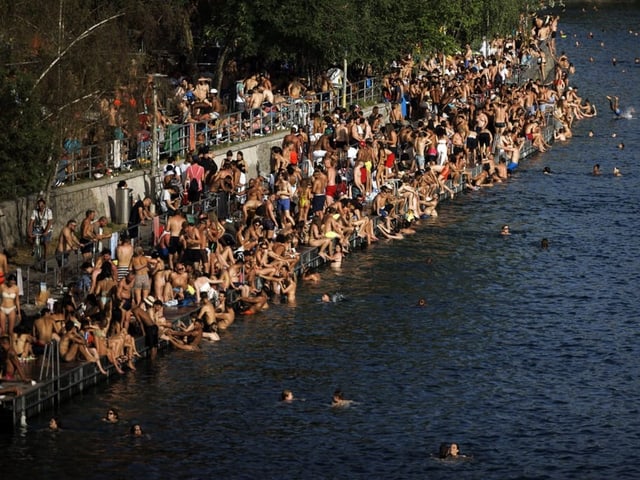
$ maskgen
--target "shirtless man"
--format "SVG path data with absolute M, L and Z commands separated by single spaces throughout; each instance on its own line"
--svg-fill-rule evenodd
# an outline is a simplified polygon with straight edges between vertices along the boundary
M 52 313 L 46 311 L 43 315 L 34 321 L 32 334 L 36 342 L 35 345 L 42 347 L 52 341 L 52 340 L 59 341 L 63 322 L 56 322 Z
M 204 331 L 203 326 L 203 319 L 197 318 L 192 324 L 190 329 L 183 331 L 166 330 L 165 332 L 168 336 L 169 342 L 176 348 L 187 351 L 195 351 L 199 349 L 199 346 L 203 338 Z
M 336 181 L 337 177 L 337 169 L 336 171 L 337 158 L 335 154 L 325 156 L 324 162 L 327 180 L 326 193 L 326 206 L 330 206 L 336 200 L 337 192 L 337 185 Z
M 239 301 L 244 303 L 247 308 L 242 311 L 241 314 L 246 315 L 251 315 L 265 310 L 269 308 L 268 298 L 265 292 L 261 290 L 261 291 L 256 294 L 256 296 L 244 296 L 239 298 Z
M 495 103 L 493 108 L 494 118 L 494 122 L 495 130 L 496 134 L 501 134 L 504 130 L 507 125 L 507 104 L 501 101 Z
M 117 279 L 120 280 L 126 276 L 129 271 L 131 267 L 131 260 L 133 256 L 134 251 L 129 237 L 126 234 L 121 237 L 121 242 L 116 248 L 116 258 L 118 262 L 117 267 L 117 272 L 118 274 Z
M 245 92 L 252 90 L 258 86 L 257 74 L 254 73 L 248 77 L 244 80 L 244 88 Z
M 287 93 L 291 99 L 299 99 L 306 89 L 303 84 L 299 81 L 298 77 L 294 77 L 287 87 Z
M 389 188 L 383 185 L 380 189 L 380 191 L 374 198 L 372 204 L 372 214 L 377 215 L 384 221 L 386 230 L 391 232 L 391 212 L 387 205 L 391 194 Z
M 145 346 L 150 349 L 150 357 L 152 360 L 156 358 L 159 339 L 159 330 L 152 317 L 146 309 L 146 303 L 142 301 L 142 303 L 133 307 L 131 311 L 136 320 L 140 323 L 145 337 Z
M 118 285 L 116 296 L 122 303 L 122 307 L 126 310 L 130 310 L 132 305 L 133 295 L 133 289 L 135 281 L 135 274 L 133 271 L 129 271 L 123 278 L 119 280 Z
M 326 186 L 328 182 L 328 179 L 325 173 L 320 169 L 316 169 L 313 174 L 312 179 L 312 194 L 313 194 L 311 207 L 311 213 L 324 210 L 325 205 L 326 201 Z
M 77 330 L 76 324 L 72 321 L 66 321 L 65 332 L 60 342 L 59 349 L 60 355 L 65 362 L 72 362 L 77 360 L 79 354 L 83 356 L 86 361 L 96 364 L 97 367 L 102 374 L 107 375 L 107 373 L 102 366 L 98 355 L 95 349 L 88 348 L 85 339 Z
M 249 215 L 251 210 L 255 214 L 256 209 L 262 204 L 265 193 L 261 177 L 258 179 L 251 179 L 249 182 L 249 187 L 246 191 L 247 199 L 242 208 L 243 212 L 244 218 L 250 221 L 253 215 Z
M 287 144 L 291 143 L 295 145 L 295 150 L 298 154 L 300 156 L 302 152 L 302 140 L 299 133 L 299 128 L 295 125 L 291 127 L 290 132 L 283 137 L 282 143 L 281 147 L 284 149 Z
M 64 274 L 66 273 L 69 254 L 72 250 L 77 251 L 80 247 L 80 243 L 75 234 L 75 230 L 77 226 L 77 222 L 74 220 L 69 220 L 66 225 L 62 230 L 59 237 L 56 252 L 56 261 L 61 270 L 61 282 L 64 283 Z
M 217 323 L 217 328 L 220 332 L 220 330 L 226 330 L 235 320 L 235 311 L 232 306 L 226 304 L 226 296 L 224 292 L 220 292 L 218 296 L 218 304 L 216 307 L 215 312 Z
M 340 160 L 343 160 L 346 154 L 347 148 L 349 144 L 349 129 L 345 121 L 347 120 L 341 119 L 338 124 L 335 128 L 335 132 L 334 143 L 336 149 Z
M 196 318 L 202 322 L 203 326 L 203 338 L 206 338 L 207 340 L 216 341 L 220 339 L 219 335 L 217 333 L 216 313 L 214 307 L 211 303 L 206 292 L 202 292 L 200 300 L 200 307 Z
M 192 224 L 187 223 L 183 229 L 184 240 L 186 246 L 182 261 L 188 264 L 192 264 L 201 270 L 203 269 L 197 267 L 199 263 L 203 266 L 207 260 L 203 257 L 202 242 L 202 238 L 200 230 L 198 230 L 197 226 Z
M 260 116 L 262 111 L 262 105 L 264 101 L 263 87 L 258 87 L 253 89 L 252 93 L 249 99 L 249 107 L 254 116 Z
M 424 170 L 425 166 L 425 158 L 426 149 L 430 142 L 428 135 L 423 131 L 418 131 L 414 138 L 414 142 L 415 159 L 418 170 Z
M 327 155 L 332 154 L 337 150 L 332 146 L 333 132 L 331 129 L 327 129 L 318 139 L 314 144 L 313 149 L 314 155 L 313 153 L 314 158 L 326 157 Z
M 170 217 L 167 222 L 166 229 L 170 232 L 170 236 L 168 249 L 169 253 L 169 268 L 172 269 L 175 264 L 176 264 L 181 252 L 181 245 L 180 238 L 183 228 L 186 223 L 186 217 L 179 210 L 176 214 Z
M 84 261 L 90 261 L 93 256 L 94 242 L 98 239 L 94 231 L 93 224 L 96 214 L 95 210 L 90 209 L 86 211 L 86 215 L 81 224 L 80 235 L 81 250 Z
M 185 296 L 189 281 L 189 276 L 183 263 L 177 262 L 175 269 L 169 276 L 169 282 L 165 290 L 165 298 L 182 300 Z

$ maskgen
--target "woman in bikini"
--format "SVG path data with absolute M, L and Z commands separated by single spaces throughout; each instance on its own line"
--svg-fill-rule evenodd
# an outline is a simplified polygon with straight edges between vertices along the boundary
M 21 316 L 21 310 L 19 296 L 19 289 L 17 285 L 17 278 L 15 274 L 11 274 L 7 278 L 6 282 L 0 285 L 0 294 L 1 298 L 0 309 L 0 335 L 8 334 L 12 340 L 13 338 L 13 331 L 17 321 L 18 321 Z M 8 322 L 8 328 L 6 331 L 7 324 Z

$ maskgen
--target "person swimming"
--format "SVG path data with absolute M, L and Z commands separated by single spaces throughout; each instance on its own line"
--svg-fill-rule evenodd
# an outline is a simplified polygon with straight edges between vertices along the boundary
M 345 399 L 344 395 L 342 391 L 338 389 L 333 393 L 331 405 L 334 408 L 342 408 L 350 406 L 354 402 L 351 400 Z
M 613 171 L 613 175 L 617 177 L 622 176 L 622 174 L 618 168 L 619 167 L 614 167 Z
M 57 432 L 62 431 L 62 425 L 58 417 L 51 417 L 49 421 L 48 426 L 49 431 L 53 432 Z
M 543 250 L 547 250 L 549 246 L 549 242 L 548 239 L 544 238 L 543 238 L 540 245 Z
M 553 174 L 552 173 L 552 172 L 550 168 L 551 167 L 545 166 L 543 169 L 543 173 L 547 175 Z
M 459 444 L 455 443 L 441 443 L 439 448 L 438 457 L 442 460 L 447 460 L 468 459 L 468 456 L 460 452 Z
M 503 226 L 500 233 L 501 235 L 506 236 L 511 235 L 510 229 L 508 225 L 503 225 Z
M 283 390 L 280 397 L 280 401 L 284 403 L 290 403 L 294 400 L 294 396 L 292 391 L 290 390 Z
M 594 176 L 598 176 L 601 175 L 600 166 L 599 164 L 596 164 L 593 166 L 592 173 Z
M 324 293 L 321 297 L 321 302 L 326 303 L 336 303 L 344 300 L 345 299 L 344 295 L 340 293 L 336 293 L 332 295 L 328 293 Z
M 108 423 L 118 423 L 119 419 L 119 414 L 117 410 L 113 408 L 109 408 L 106 415 L 102 420 Z
M 616 116 L 620 117 L 622 114 L 622 112 L 619 107 L 619 97 L 615 96 L 608 96 L 606 97 L 609 101 L 609 105 L 611 110 Z

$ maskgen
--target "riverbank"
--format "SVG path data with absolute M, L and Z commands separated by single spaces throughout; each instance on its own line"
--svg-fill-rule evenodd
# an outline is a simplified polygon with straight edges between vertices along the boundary
M 449 161 L 452 164 L 451 171 L 457 168 L 452 159 L 447 157 L 447 151 L 441 163 L 437 164 L 434 159 L 427 171 L 432 170 L 428 176 L 434 180 L 428 193 L 421 193 L 428 202 L 432 202 L 436 200 L 442 202 L 450 198 L 467 190 L 474 190 L 479 189 L 484 186 L 492 186 L 494 181 L 497 182 L 507 181 L 507 176 L 506 167 L 508 159 L 510 168 L 517 167 L 518 157 L 508 153 L 515 150 L 514 143 L 509 146 L 508 141 L 511 135 L 511 131 L 496 130 L 496 134 L 493 142 L 488 142 L 486 146 L 488 151 L 482 151 L 482 157 L 476 159 L 474 156 L 471 166 L 459 169 L 460 175 L 454 175 L 444 174 L 444 167 L 449 165 Z M 95 368 L 93 372 L 82 370 L 85 368 L 92 368 L 83 365 L 64 374 L 63 376 L 57 372 L 51 376 L 51 380 L 57 382 L 58 388 L 52 387 L 50 383 L 44 382 L 40 388 L 35 384 L 33 392 L 27 388 L 19 398 L 13 399 L 13 403 L 8 408 L 12 413 L 11 418 L 14 425 L 17 418 L 28 417 L 34 412 L 37 413 L 54 399 L 61 400 L 61 385 L 63 386 L 62 391 L 79 391 L 97 381 L 98 377 L 95 372 Z M 533 115 L 529 115 L 524 123 L 529 122 L 536 125 L 536 120 L 544 127 L 538 126 L 538 130 L 533 131 L 529 134 L 524 127 L 521 133 L 527 132 L 527 139 L 522 147 L 518 146 L 519 159 L 524 159 L 542 147 L 534 147 L 536 140 L 541 138 L 544 143 L 551 143 L 553 140 L 553 134 L 555 130 L 555 119 L 547 115 L 545 123 L 541 107 L 533 120 Z M 496 129 L 504 129 L 506 123 L 500 121 L 500 111 L 504 113 L 507 102 L 515 100 L 510 98 L 514 94 L 510 88 L 505 86 L 502 90 L 496 89 L 490 93 L 486 92 L 481 96 L 484 98 L 486 93 L 486 100 L 479 101 L 477 107 L 482 108 L 486 107 L 488 114 L 491 110 L 496 119 L 495 124 Z M 308 268 L 312 268 L 320 266 L 326 262 L 326 257 L 320 254 L 321 253 L 318 249 L 304 246 L 298 248 L 300 255 L 297 267 L 297 273 Z M 449 110 L 449 116 L 444 112 L 439 112 L 440 105 L 433 104 L 434 111 L 429 114 L 430 125 L 427 129 L 436 136 L 446 138 L 446 133 L 447 119 L 451 116 L 457 115 L 455 111 Z M 398 185 L 401 180 L 399 174 L 402 174 L 402 169 L 398 168 L 394 173 L 399 176 L 392 176 L 389 184 L 380 182 L 375 189 L 371 189 L 369 184 L 369 189 L 364 198 L 369 207 L 371 203 L 375 204 L 375 199 L 378 194 L 382 199 L 385 195 L 379 194 L 378 191 L 384 191 L 387 185 Z M 373 215 L 371 219 L 374 229 L 379 235 L 380 231 L 378 222 L 384 217 L 381 212 L 385 204 L 379 205 L 373 208 Z M 400 208 L 393 208 L 394 221 L 400 222 L 404 220 L 405 213 L 408 213 L 409 205 L 407 202 Z M 403 174 L 402 180 L 414 175 L 416 179 L 427 174 L 420 168 L 411 167 L 409 172 Z M 362 140 L 359 145 L 362 150 L 360 153 L 374 155 L 367 149 L 371 148 L 367 144 L 374 144 L 373 138 L 370 138 L 371 142 Z M 348 241 L 353 248 L 361 246 L 363 239 L 354 234 Z M 354 171 L 359 167 L 361 174 L 364 170 L 364 161 L 357 154 L 355 165 L 351 165 Z M 420 217 L 426 214 L 419 205 L 413 209 L 414 217 Z M 479 130 L 488 128 L 488 121 L 482 125 L 480 119 L 477 120 L 479 133 L 484 134 Z M 189 311 L 177 312 L 176 321 L 184 318 L 188 315 Z M 404 125 L 396 125 L 397 129 L 407 128 L 411 130 L 412 126 Z M 360 112 L 352 112 L 354 117 L 349 119 L 349 122 L 356 122 L 355 116 Z M 323 240 L 326 242 L 325 238 L 335 238 L 337 235 L 333 232 L 326 232 L 336 235 L 331 237 L 322 235 Z M 247 219 L 241 219 L 235 227 L 239 227 L 242 223 L 246 223 Z M 390 128 L 385 128 L 386 131 L 384 135 L 393 133 Z M 503 172 L 499 172 L 499 167 L 504 164 L 505 168 Z M 463 116 L 470 125 L 472 119 L 468 117 L 464 117 L 464 112 Z M 266 278 L 269 276 L 276 276 L 272 273 L 268 273 L 262 277 Z M 45 367 L 41 358 L 40 372 Z M 255 285 L 248 285 L 246 289 L 256 288 Z M 287 275 L 286 277 L 278 277 L 285 281 L 289 280 Z M 41 381 L 46 380 L 40 373 L 39 380 Z M 386 140 L 381 140 L 381 145 L 387 145 Z M 19 405 L 16 402 L 20 403 L 20 397 L 26 400 Z M 523 111 L 522 116 L 518 121 L 525 120 Z M 265 249 L 269 249 L 269 243 L 264 244 Z M 498 93 L 505 96 L 502 98 L 497 98 Z M 390 123 L 395 123 L 390 118 L 386 121 Z M 331 221 L 333 214 L 326 217 Z M 285 231 L 284 220 L 281 226 Z M 325 209 L 324 200 L 321 209 Z M 389 238 L 398 238 L 390 234 Z M 423 129 L 420 133 L 428 134 Z M 377 132 L 377 139 L 382 132 Z M 442 142 L 438 139 L 437 142 L 439 146 Z M 324 194 L 319 194 L 318 197 L 324 197 Z M 446 140 L 443 140 L 443 145 L 446 145 Z M 143 354 L 147 352 L 142 348 Z M 53 389 L 58 392 L 53 394 Z M 435 140 L 431 144 L 435 146 Z M 306 223 L 306 217 L 302 223 Z M 495 162 L 493 157 L 495 151 Z M 443 169 L 436 169 L 441 166 Z M 456 145 L 454 140 L 452 145 Z M 342 114 L 346 115 L 347 111 Z M 445 108 L 449 108 L 448 104 Z M 482 114 L 486 117 L 486 113 Z M 360 121 L 360 117 L 356 120 Z M 359 166 L 357 162 L 361 162 Z M 262 224 L 262 220 L 258 221 Z M 244 265 L 240 268 L 244 269 Z M 514 132 L 517 133 L 514 127 Z M 466 159 L 463 158 L 466 164 Z M 64 378 L 61 383 L 61 378 Z
M 0 388 L 0 428 L 7 430 L 26 423 L 32 417 L 56 408 L 60 403 L 68 400 L 100 383 L 117 380 L 119 376 L 104 356 L 101 361 L 109 374 L 103 375 L 93 363 L 79 363 L 65 364 L 59 361 L 52 360 L 54 353 L 57 357 L 57 352 L 49 352 L 50 356 L 44 355 L 34 361 L 23 364 L 28 375 L 36 381 L 34 385 L 17 382 L 2 382 L 8 387 L 18 387 L 21 392 L 21 396 L 3 395 Z M 299 250 L 300 258 L 296 270 L 298 274 L 308 269 L 316 269 L 326 264 L 327 260 L 318 254 L 318 248 L 304 247 Z M 190 314 L 196 307 L 165 307 L 166 318 L 175 323 L 188 320 Z M 353 255 L 362 255 L 357 251 L 365 246 L 361 237 L 354 234 L 349 241 Z M 464 193 L 468 185 L 462 178 L 458 183 L 448 182 L 449 189 L 456 195 Z M 151 352 L 144 344 L 144 337 L 136 338 L 136 346 L 143 359 L 147 359 Z M 545 128 L 544 133 L 545 141 L 553 142 L 554 124 L 552 118 Z M 537 152 L 529 140 L 522 148 L 522 158 L 525 159 Z M 439 194 L 439 202 L 451 201 L 451 194 L 446 189 Z M 478 165 L 468 171 L 468 177 L 476 177 L 482 170 L 482 165 Z M 169 343 L 160 341 L 160 351 L 169 348 Z M 376 216 L 376 229 L 378 219 Z

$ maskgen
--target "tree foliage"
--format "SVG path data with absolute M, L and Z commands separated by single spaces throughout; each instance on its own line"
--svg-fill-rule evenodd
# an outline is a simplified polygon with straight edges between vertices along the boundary
M 368 66 L 369 71 L 383 72 L 392 60 L 408 53 L 423 55 L 459 50 L 467 42 L 478 46 L 482 37 L 510 33 L 516 26 L 524 3 L 519 0 L 337 0 L 331 2 L 302 2 L 298 0 L 54 0 L 43 2 L 20 0 L 0 0 L 0 45 L 2 49 L 2 110 L 5 140 L 0 146 L 3 167 L 0 171 L 0 185 L 14 183 L 5 181 L 15 174 L 26 190 L 44 188 L 50 175 L 43 171 L 32 176 L 39 181 L 23 180 L 18 159 L 28 154 L 16 152 L 17 144 L 38 156 L 31 165 L 48 165 L 52 171 L 65 137 L 81 137 L 90 129 L 99 137 L 105 125 L 105 104 L 120 96 L 128 98 L 127 122 L 132 129 L 136 127 L 137 115 L 146 105 L 143 98 L 146 74 L 155 73 L 197 75 L 199 62 L 207 53 L 211 71 L 219 88 L 252 71 L 275 66 L 289 74 L 313 78 L 318 72 L 347 60 L 351 74 Z M 20 122 L 7 120 L 20 109 Z M 43 143 L 26 149 L 27 140 Z M 20 103 L 10 93 L 18 91 Z M 18 124 L 23 131 L 12 131 Z

